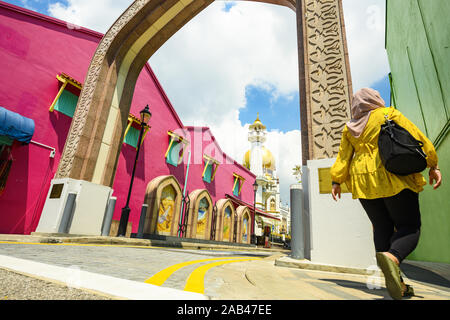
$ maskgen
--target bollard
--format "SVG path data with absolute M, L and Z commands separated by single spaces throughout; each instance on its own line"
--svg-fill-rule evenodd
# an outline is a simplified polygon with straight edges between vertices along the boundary
M 142 206 L 140 219 L 139 224 L 138 232 L 137 237 L 138 238 L 142 239 L 144 234 L 144 228 L 146 216 L 147 211 L 148 207 L 148 205 L 147 204 L 143 204 Z
M 59 226 L 58 233 L 66 234 L 69 233 L 70 227 L 72 222 L 75 205 L 75 202 L 77 195 L 76 193 L 69 193 L 68 196 L 63 213 L 63 215 L 61 219 L 61 222 Z
M 111 197 L 108 202 L 104 219 L 102 227 L 102 231 L 101 235 L 104 236 L 109 236 L 114 212 L 117 199 L 116 197 Z
M 302 219 L 303 219 L 302 212 L 303 214 L 303 190 L 301 185 L 292 185 L 290 191 L 291 217 L 291 257 L 298 260 L 304 259 L 304 236 Z

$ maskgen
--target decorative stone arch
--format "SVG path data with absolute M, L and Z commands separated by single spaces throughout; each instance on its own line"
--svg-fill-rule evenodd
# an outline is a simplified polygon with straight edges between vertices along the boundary
M 148 60 L 171 36 L 210 4 L 214 0 L 135 0 L 117 20 L 101 40 L 91 62 L 77 106 L 58 168 L 55 179 L 68 178 L 87 181 L 112 188 L 136 82 L 141 71 Z M 341 0 L 250 0 L 286 6 L 297 12 L 300 77 L 300 99 L 303 157 L 303 164 L 306 165 L 306 160 L 330 157 L 337 154 L 342 130 L 350 116 L 351 82 L 345 38 Z M 158 116 L 154 115 L 154 121 L 159 121 Z
M 228 199 L 221 199 L 216 202 L 217 210 L 216 233 L 215 240 L 218 241 L 233 242 L 234 231 L 235 217 L 235 210 L 232 202 Z M 228 219 L 227 216 L 229 213 L 230 217 Z
M 239 206 L 236 210 L 238 220 L 237 227 L 237 242 L 239 243 L 243 243 L 250 244 L 251 242 L 251 227 L 253 222 L 252 219 L 252 215 L 250 209 L 246 206 Z
M 210 240 L 213 206 L 213 202 L 209 192 L 205 189 L 194 190 L 189 196 L 190 202 L 189 212 L 189 216 L 187 228 L 187 238 L 191 238 L 200 239 Z M 208 207 L 204 214 L 204 218 L 199 221 L 199 210 L 205 203 Z M 202 228 L 199 231 L 199 225 Z
M 182 197 L 182 191 L 178 182 L 174 176 L 171 175 L 167 176 L 161 176 L 154 179 L 148 184 L 144 201 L 148 206 L 144 227 L 144 233 L 149 234 L 156 234 L 170 236 L 177 236 L 180 216 L 180 212 Z M 171 200 L 167 198 L 173 191 L 174 199 Z

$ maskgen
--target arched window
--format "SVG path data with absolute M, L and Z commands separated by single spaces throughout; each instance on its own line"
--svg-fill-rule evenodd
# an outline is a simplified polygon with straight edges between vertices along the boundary
M 238 222 L 237 227 L 237 239 L 236 239 L 238 243 L 244 243 L 249 244 L 251 241 L 250 236 L 252 231 L 251 228 L 253 222 L 252 222 L 250 210 L 247 206 L 241 206 L 236 209 L 236 210 Z
M 271 199 L 270 204 L 270 211 L 276 211 L 276 203 L 275 199 Z
M 213 205 L 212 199 L 208 191 L 204 189 L 199 189 L 194 191 L 189 194 L 189 211 L 187 219 L 187 224 L 186 237 L 188 238 L 210 240 L 211 234 L 212 213 Z
M 242 229 L 242 241 L 243 243 L 247 243 L 248 242 L 249 232 L 248 228 L 249 224 L 249 222 L 250 218 L 248 214 L 245 214 L 243 218 Z
M 218 216 L 216 223 L 216 227 L 215 240 L 220 241 L 233 242 L 233 238 L 235 230 L 234 231 L 235 225 L 234 227 L 235 221 L 235 211 L 233 205 L 231 201 L 226 199 L 221 199 L 216 202 Z
M 144 229 L 144 234 L 155 234 L 173 236 L 177 236 L 178 232 L 178 227 L 180 215 L 182 192 L 177 180 L 174 176 L 161 176 L 154 179 L 148 184 L 144 201 L 148 206 Z
M 223 226 L 223 241 L 229 241 L 231 234 L 232 218 L 232 214 L 230 206 L 226 207 L 224 211 Z
M 209 207 L 210 207 L 209 203 L 206 197 L 203 197 L 200 201 L 198 206 L 197 215 L 197 222 L 196 235 L 197 237 L 201 237 L 205 235 L 205 233 L 208 222 Z

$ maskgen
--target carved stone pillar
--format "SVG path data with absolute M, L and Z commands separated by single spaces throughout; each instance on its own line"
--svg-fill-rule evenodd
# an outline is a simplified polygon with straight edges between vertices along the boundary
M 309 160 L 332 158 L 338 154 L 342 130 L 351 117 L 350 110 L 351 99 L 353 94 L 342 6 L 341 0 L 297 0 L 297 24 L 298 30 L 300 95 L 303 165 Z

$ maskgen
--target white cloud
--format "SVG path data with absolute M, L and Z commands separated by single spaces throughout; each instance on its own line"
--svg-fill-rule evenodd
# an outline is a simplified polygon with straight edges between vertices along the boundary
M 245 90 L 248 85 L 253 85 L 263 88 L 276 88 L 274 95 L 291 95 L 298 90 L 298 66 L 295 13 L 290 9 L 278 6 L 247 2 L 238 2 L 227 12 L 223 11 L 224 2 L 215 2 L 191 21 L 169 40 L 150 60 L 151 65 L 184 123 L 191 125 L 202 125 L 209 126 L 224 152 L 241 163 L 245 153 L 250 147 L 248 140 L 248 124 L 242 124 L 239 119 L 239 110 L 246 106 Z M 300 132 L 270 132 L 267 146 L 273 153 L 277 160 L 282 159 L 278 166 L 278 170 L 283 190 L 282 197 L 283 201 L 289 201 L 289 185 L 295 182 L 290 169 L 301 162 Z M 298 153 L 283 149 L 298 148 Z M 284 157 L 278 157 L 283 152 Z M 181 47 L 183 54 L 179 54 Z M 292 139 L 297 134 L 298 138 Z
M 348 42 L 349 57 L 354 91 L 363 87 L 367 87 L 378 81 L 388 74 L 390 69 L 385 48 L 385 0 L 343 0 L 343 6 L 347 38 Z
M 277 172 L 280 182 L 280 195 L 282 203 L 289 203 L 290 199 L 290 184 L 298 183 L 292 173 L 294 166 L 302 164 L 301 135 L 299 129 L 285 133 L 277 131 L 269 132 L 266 144 L 267 148 L 272 152 L 276 160 Z
M 60 2 L 50 3 L 48 10 L 51 15 L 64 21 L 100 32 L 104 34 L 115 21 L 134 0 L 67 0 L 67 4 Z
M 274 85 L 280 94 L 288 94 L 298 90 L 298 71 L 295 14 L 287 8 L 248 2 L 236 3 L 227 13 L 223 10 L 224 2 L 215 2 L 202 12 L 179 31 L 149 60 L 174 105 L 182 120 L 188 123 L 201 121 L 210 126 L 217 126 L 227 117 L 232 117 L 235 111 L 245 107 L 245 87 L 251 84 L 261 85 L 266 82 Z

